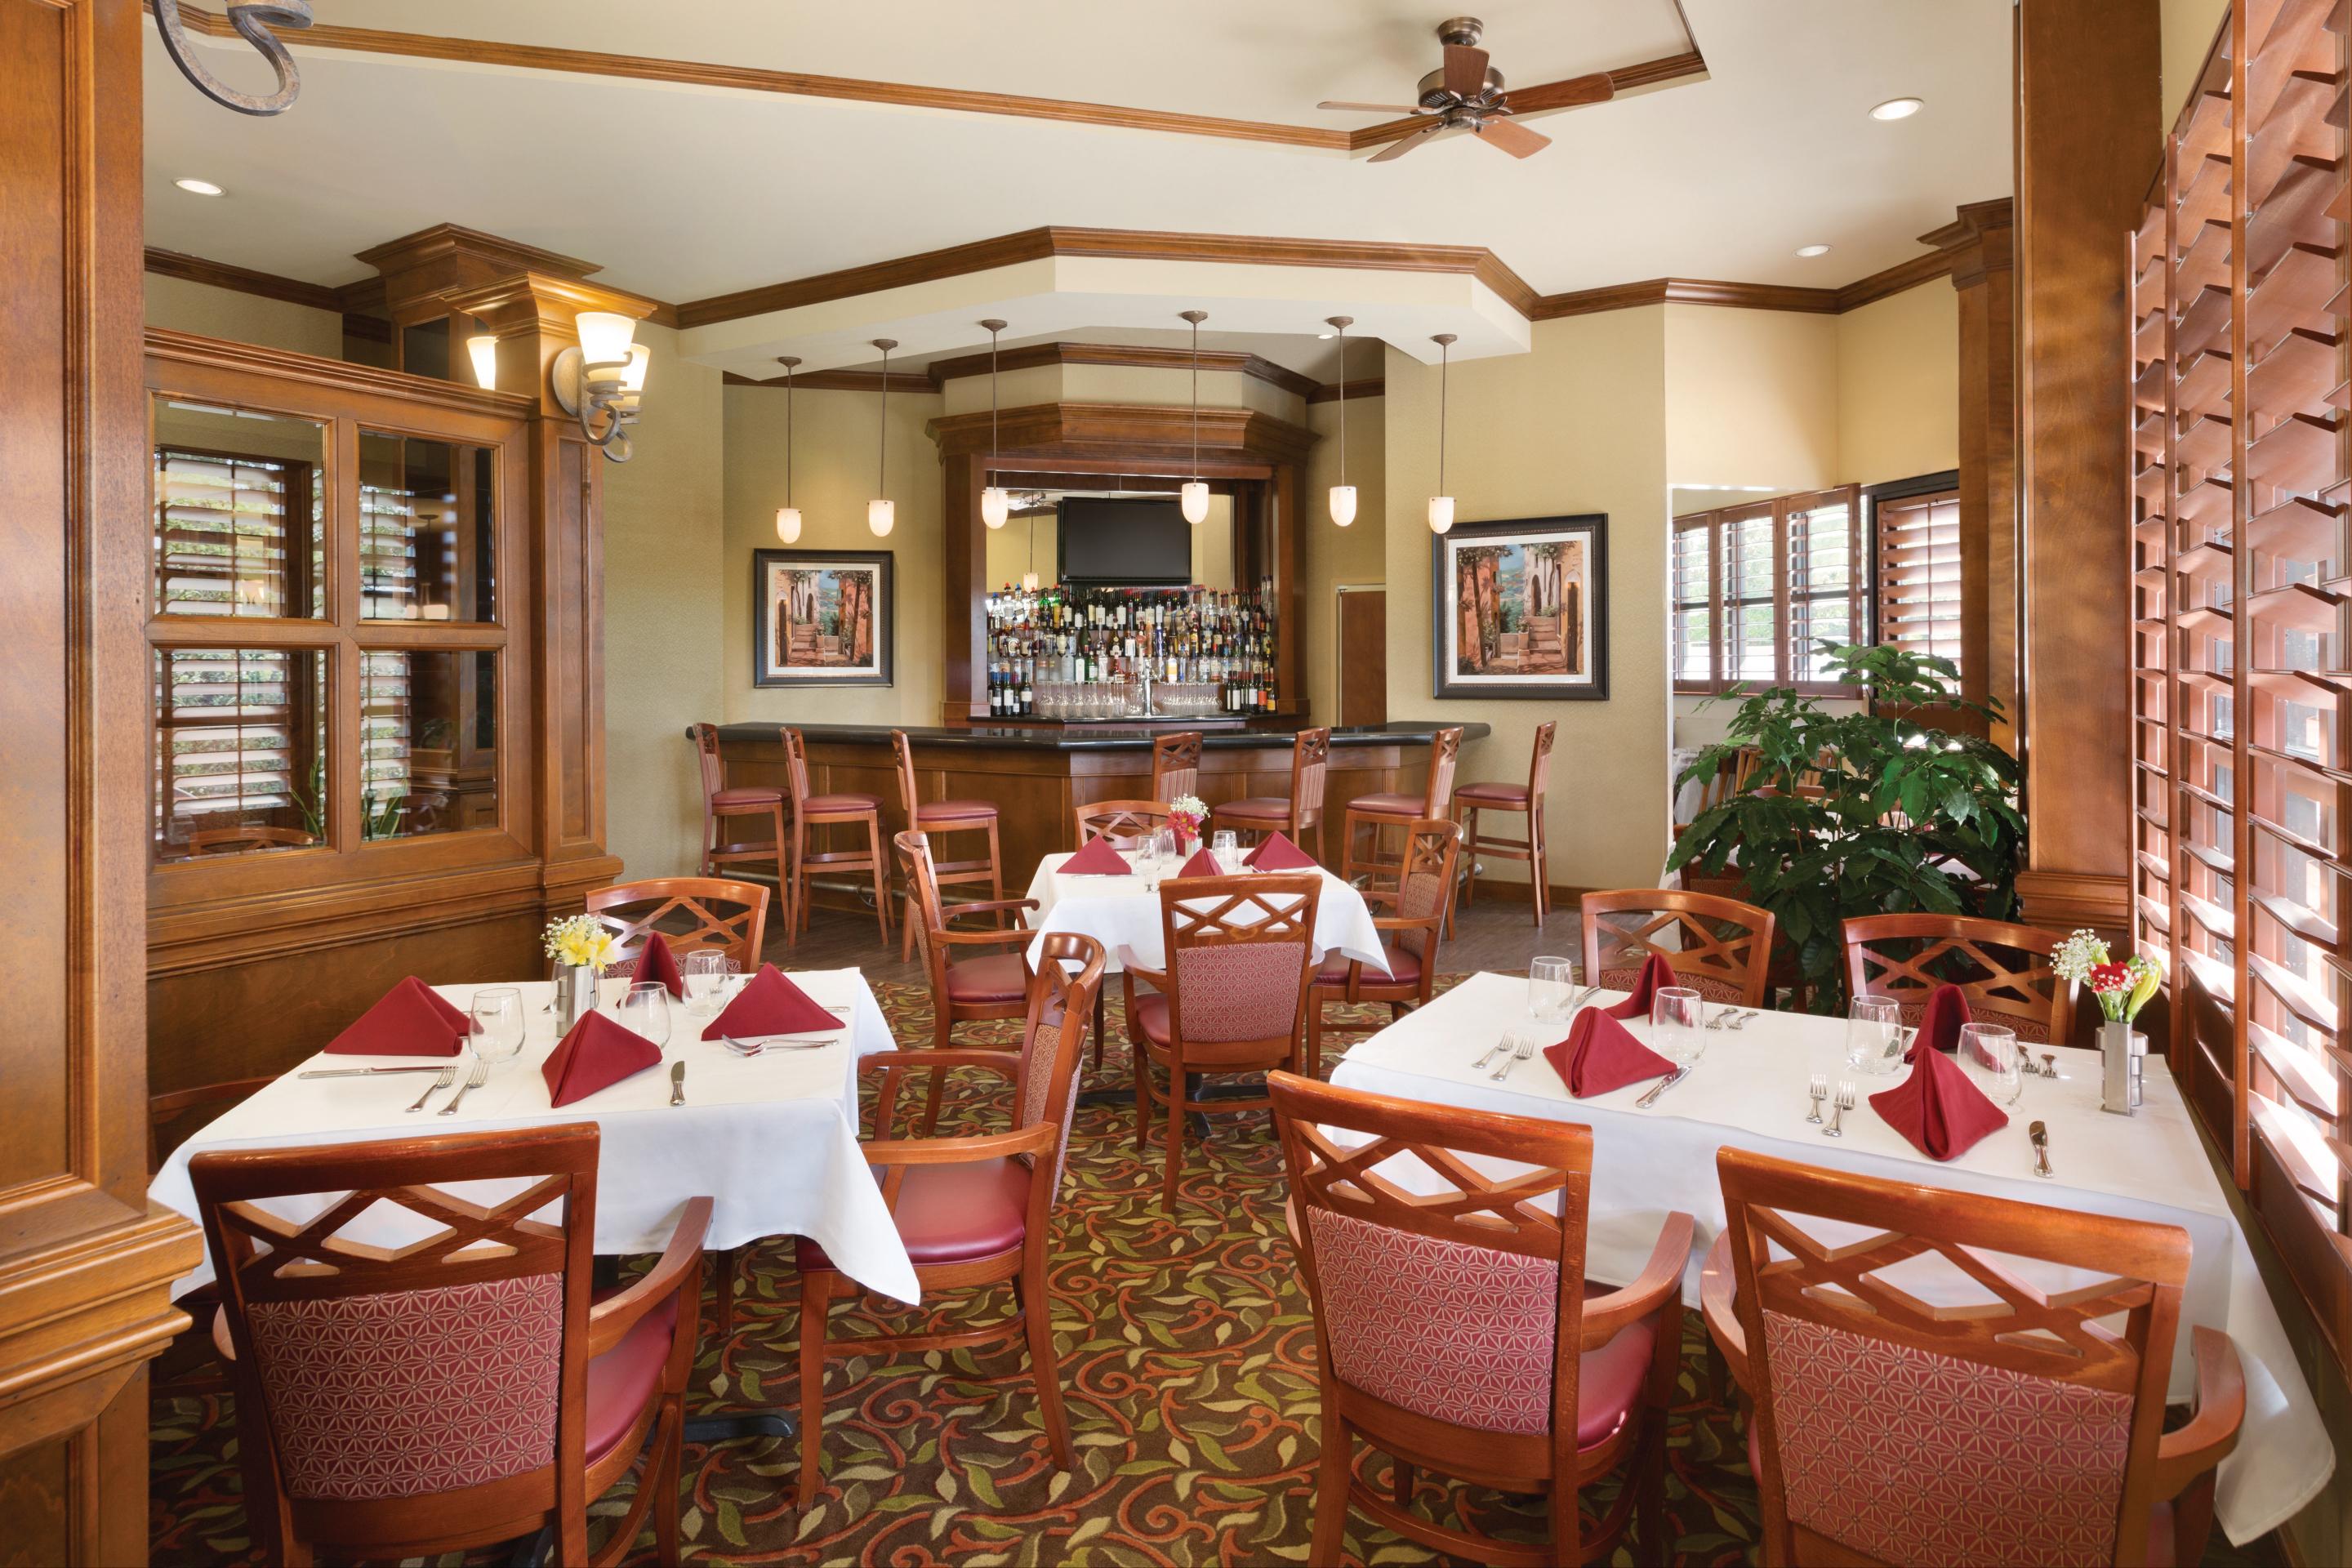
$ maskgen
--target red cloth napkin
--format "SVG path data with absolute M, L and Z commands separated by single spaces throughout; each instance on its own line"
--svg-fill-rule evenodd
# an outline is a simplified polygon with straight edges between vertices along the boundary
M 1058 868 L 1063 875 L 1130 875 L 1130 868 L 1107 837 L 1097 836 L 1089 841 Z
M 703 1040 L 718 1040 L 723 1036 L 753 1037 L 827 1032 L 845 1027 L 844 1022 L 814 1002 L 772 964 L 766 963 L 702 1034 Z
M 1882 1119 L 1927 1156 L 1939 1162 L 1955 1158 L 1986 1136 L 2007 1126 L 2010 1119 L 1970 1081 L 1957 1062 L 1937 1049 L 1917 1053 L 1911 1073 L 1902 1085 L 1870 1096 L 1870 1104 Z
M 661 1051 L 648 1040 L 602 1013 L 589 1012 L 568 1033 L 541 1067 L 553 1106 L 560 1107 L 577 1101 L 660 1063 Z
M 1579 1012 L 1565 1040 L 1544 1048 L 1543 1057 L 1560 1077 L 1575 1098 L 1602 1094 L 1641 1079 L 1663 1077 L 1675 1070 L 1675 1064 L 1640 1043 L 1610 1010 L 1591 1006 Z
M 1178 879 L 1214 877 L 1224 875 L 1223 868 L 1217 863 L 1210 850 L 1204 847 L 1192 855 L 1175 874 Z
M 1314 868 L 1318 863 L 1302 850 L 1281 831 L 1277 830 L 1250 851 L 1244 860 L 1245 864 L 1259 870 L 1275 871 Z
M 457 1056 L 473 1028 L 468 1016 L 413 976 L 403 980 L 324 1047 L 327 1053 L 401 1056 Z
M 1923 1010 L 1920 1026 L 1905 1057 L 1906 1061 L 1915 1060 L 1920 1044 L 1930 1044 L 1935 1050 L 1949 1055 L 1957 1052 L 1961 1027 L 1970 1021 L 1970 1012 L 1961 987 L 1947 983 L 1937 987 Z
M 683 977 L 671 950 L 661 932 L 649 933 L 646 945 L 638 956 L 635 978 L 635 983 L 659 983 L 665 985 L 674 997 L 683 1000 L 685 995 Z
M 1644 962 L 1628 999 L 1602 1009 L 1587 1009 L 1601 1011 L 1617 1019 L 1649 1019 L 1656 991 L 1677 985 L 1677 978 L 1670 963 L 1663 954 L 1652 953 Z

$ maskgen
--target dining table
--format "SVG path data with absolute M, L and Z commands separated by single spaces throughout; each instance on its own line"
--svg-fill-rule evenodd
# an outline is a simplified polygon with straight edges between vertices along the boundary
M 1039 861 L 1025 894 L 1038 907 L 1024 913 L 1029 927 L 1038 933 L 1025 951 L 1032 970 L 1040 959 L 1045 936 L 1061 931 L 1088 935 L 1103 944 L 1107 974 L 1131 969 L 1166 971 L 1165 942 L 1159 893 L 1161 884 L 1174 878 L 1179 862 L 1169 858 L 1148 864 L 1135 850 L 1121 850 L 1130 875 L 1064 874 L 1070 853 L 1049 854 Z M 1317 963 L 1335 951 L 1386 975 L 1388 970 L 1380 933 L 1363 894 L 1345 879 L 1318 867 L 1323 884 L 1318 903 L 1312 942 Z
M 1844 1019 L 1709 1005 L 1701 1028 L 1669 1032 L 1639 1016 L 1625 1021 L 1635 1038 L 1690 1065 L 1662 1092 L 1655 1076 L 1578 1100 L 1542 1054 L 1481 1061 L 1507 1034 L 1547 1045 L 1567 1037 L 1567 1018 L 1536 1019 L 1528 978 L 1482 972 L 1353 1047 L 1329 1075 L 1334 1085 L 1429 1103 L 1582 1123 L 1593 1135 L 1587 1271 L 1596 1280 L 1631 1280 L 1647 1259 L 1666 1214 L 1691 1214 L 1698 1235 L 1684 1280 L 1685 1302 L 1697 1303 L 1702 1260 L 1727 1222 L 1713 1154 L 1727 1145 L 1887 1180 L 2181 1226 L 2193 1248 L 2171 1378 L 2175 1400 L 2194 1389 L 2188 1335 L 2197 1324 L 2227 1331 L 2244 1366 L 2247 1404 L 2239 1446 L 2218 1473 L 2215 1518 L 2240 1545 L 2284 1523 L 2321 1491 L 2335 1468 L 2334 1447 L 2221 1179 L 2161 1056 L 2145 1058 L 2143 1104 L 2129 1117 L 2102 1110 L 2096 1052 L 2054 1049 L 2055 1075 L 2021 1073 L 2006 1124 L 1949 1160 L 1933 1160 L 1877 1116 L 1867 1097 L 1902 1083 L 1901 1072 L 1868 1076 L 1847 1065 Z M 2063 1269 L 2011 1259 L 2021 1274 L 2043 1289 L 2089 1281 Z M 1407 1157 L 1382 1173 L 1408 1188 L 1436 1189 Z M 1816 1075 L 1832 1085 L 1831 1110 L 1820 1121 L 1808 1121 Z M 2040 1173 L 2030 1124 L 2046 1128 L 2047 1173 Z M 1974 1289 L 1953 1268 L 1940 1286 L 1963 1301 Z M 1835 1111 L 1836 1088 L 1850 1082 L 1855 1108 Z M 1621 1004 L 1625 993 L 1597 989 L 1587 1005 Z M 1906 1279 L 1906 1287 L 1935 1300 L 1936 1280 Z

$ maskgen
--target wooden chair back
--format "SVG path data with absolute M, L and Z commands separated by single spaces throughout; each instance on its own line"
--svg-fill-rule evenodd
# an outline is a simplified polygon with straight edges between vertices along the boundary
M 1727 1146 L 1717 1153 L 1758 1428 L 1765 1562 L 2140 1563 L 2147 1550 L 2158 1446 L 2191 1242 L 2183 1229 L 1817 1169 Z M 1939 1259 L 1967 1302 L 1936 1306 L 1917 1293 L 1945 1295 L 1914 1267 L 1893 1279 L 1887 1271 L 1917 1258 Z M 2007 1258 L 2063 1265 L 2073 1279 L 2062 1292 L 2036 1288 Z M 1826 1243 L 1795 1216 L 1834 1222 L 1836 1244 Z
M 1115 847 L 1126 848 L 1169 824 L 1169 809 L 1165 801 L 1115 800 L 1099 802 L 1077 807 L 1075 814 L 1078 848 L 1097 837 L 1108 837 Z
M 724 952 L 735 972 L 751 973 L 759 967 L 764 937 L 764 922 L 771 894 L 765 886 L 726 879 L 673 878 L 617 884 L 588 893 L 585 910 L 614 934 L 616 961 L 631 963 L 642 952 L 649 933 L 659 930 L 677 958 L 696 950 Z
M 1549 767 L 1556 737 L 1557 722 L 1548 721 L 1538 726 L 1534 736 L 1528 788 L 1530 810 L 1540 811 L 1545 799 Z
M 1735 899 L 1678 889 L 1643 889 L 1587 893 L 1581 900 L 1583 974 L 1587 983 L 1629 990 L 1648 956 L 1660 953 L 1674 966 L 1677 982 L 1719 1003 L 1759 1008 L 1766 1004 L 1775 919 L 1769 911 Z
M 791 726 L 780 726 L 780 734 L 787 766 L 788 794 L 797 814 L 814 792 L 811 786 L 804 740 L 800 731 Z
M 891 733 L 895 774 L 903 818 L 910 827 L 916 821 L 919 800 L 919 785 L 909 740 L 903 731 L 894 729 Z
M 273 847 L 315 847 L 321 841 L 310 832 L 299 828 L 257 825 L 193 830 L 187 837 L 187 847 L 192 854 L 204 855 Z
M 1448 727 L 1436 731 L 1433 737 L 1428 772 L 1425 784 L 1423 816 L 1426 818 L 1443 817 L 1449 814 L 1454 780 L 1464 732 L 1460 727 Z
M 1436 817 L 1413 823 L 1406 829 L 1391 918 L 1379 920 L 1385 940 L 1414 954 L 1421 966 L 1423 994 L 1433 982 L 1440 943 L 1456 888 L 1456 865 L 1461 841 L 1461 827 L 1449 818 Z
M 1290 794 L 1295 823 L 1303 827 L 1319 816 L 1325 802 L 1331 732 L 1328 726 L 1298 731 L 1295 737 Z
M 1178 1058 L 1205 1063 L 1259 1060 L 1295 1050 L 1307 1005 L 1314 960 L 1313 936 L 1323 877 L 1313 871 L 1168 879 L 1159 889 L 1164 945 L 1170 1028 Z
M 1197 795 L 1199 766 L 1202 750 L 1202 733 L 1199 731 L 1181 731 L 1157 735 L 1153 744 L 1150 796 L 1159 803 L 1171 803 L 1181 795 Z
M 2051 961 L 2063 937 L 2024 925 L 1941 914 L 1893 914 L 1853 918 L 1842 922 L 1850 994 L 1888 996 L 1899 1001 L 1905 1024 L 1916 1026 L 1932 990 L 1945 982 L 1960 985 L 1974 1021 L 2011 1027 L 2021 1042 L 2066 1044 L 2073 1026 L 2073 987 L 2056 977 Z
M 1067 1145 L 1076 1101 L 1079 1073 L 1107 956 L 1099 941 L 1079 933 L 1055 932 L 1045 935 L 1030 984 L 1019 1069 L 1015 1084 L 1015 1128 L 1051 1126 L 1055 1140 L 1049 1151 L 1032 1157 L 1032 1170 L 1051 1170 L 1052 1180 L 1031 1184 L 1032 1212 L 1029 1234 L 1041 1247 L 1050 1234 L 1050 1220 L 1066 1167 Z
M 723 763 L 720 754 L 717 725 L 705 722 L 698 722 L 688 726 L 688 733 L 696 748 L 701 789 L 707 810 L 713 798 L 725 787 Z

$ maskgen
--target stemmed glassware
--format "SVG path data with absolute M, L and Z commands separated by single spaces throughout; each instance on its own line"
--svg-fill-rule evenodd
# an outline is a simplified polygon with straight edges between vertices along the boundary
M 476 991 L 470 1002 L 472 1026 L 469 1043 L 478 1058 L 495 1067 L 518 1056 L 525 1037 L 526 1020 L 520 990 L 514 987 L 488 987 Z
M 619 1021 L 659 1048 L 667 1046 L 671 1029 L 669 1005 L 670 996 L 666 985 L 658 982 L 633 984 L 619 1005 Z

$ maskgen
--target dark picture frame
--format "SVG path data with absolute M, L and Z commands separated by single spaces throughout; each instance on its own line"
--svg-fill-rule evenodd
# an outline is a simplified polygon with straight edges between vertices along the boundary
M 754 551 L 753 683 L 756 687 L 837 688 L 893 686 L 896 605 L 892 552 L 762 549 Z
M 1607 515 L 1596 513 L 1465 523 L 1432 539 L 1432 667 L 1433 697 L 1468 700 L 1608 700 Z

